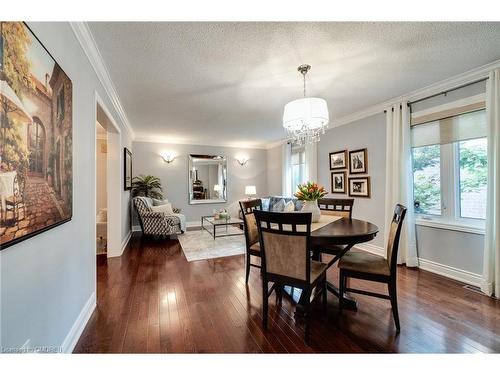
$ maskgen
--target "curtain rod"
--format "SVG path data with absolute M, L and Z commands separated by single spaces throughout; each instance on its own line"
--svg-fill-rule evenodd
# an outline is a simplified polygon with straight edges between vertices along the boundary
M 414 104 L 434 97 L 442 95 L 446 95 L 448 93 L 468 86 L 481 82 L 485 81 L 489 78 L 487 77 L 479 79 L 478 79 L 474 81 L 454 87 L 450 89 L 444 90 L 440 92 L 414 101 L 408 102 L 409 107 L 410 106 Z

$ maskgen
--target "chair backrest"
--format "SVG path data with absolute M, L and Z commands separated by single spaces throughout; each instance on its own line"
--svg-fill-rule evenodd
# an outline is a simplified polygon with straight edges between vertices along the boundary
M 387 246 L 387 260 L 389 264 L 391 272 L 391 275 L 395 275 L 397 264 L 397 256 L 399 248 L 399 243 L 401 231 L 404 219 L 406 214 L 407 209 L 404 205 L 397 204 L 394 210 L 393 217 L 390 226 L 388 241 Z
M 262 210 L 262 203 L 261 199 L 250 199 L 252 200 L 240 201 L 239 203 L 241 210 L 244 223 L 244 230 L 247 248 L 247 250 L 250 246 L 259 241 L 259 236 L 256 221 L 253 212 L 255 209 Z
M 151 212 L 151 209 L 147 199 L 149 199 L 150 198 L 143 197 L 137 196 L 139 197 L 134 197 L 132 201 L 133 201 L 134 206 L 138 215 L 139 222 L 141 227 L 142 231 L 144 231 L 144 227 L 142 217 L 145 213 Z
M 287 213 L 269 212 L 265 211 L 255 210 L 254 213 L 256 220 L 260 238 L 262 265 L 262 269 L 264 273 L 272 278 L 281 277 L 284 281 L 289 280 L 302 283 L 309 283 L 310 279 L 310 239 L 312 214 L 299 212 Z
M 352 218 L 352 212 L 354 201 L 354 199 L 347 199 L 327 198 L 323 198 L 318 200 L 318 205 L 322 213 L 323 214 L 328 215 L 339 216 L 348 218 Z

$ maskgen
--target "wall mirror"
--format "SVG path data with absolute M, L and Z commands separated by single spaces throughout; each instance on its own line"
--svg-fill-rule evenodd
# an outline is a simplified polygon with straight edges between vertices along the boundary
M 200 155 L 190 154 L 189 161 L 189 204 L 220 203 L 227 201 L 227 160 L 225 156 L 219 155 Z

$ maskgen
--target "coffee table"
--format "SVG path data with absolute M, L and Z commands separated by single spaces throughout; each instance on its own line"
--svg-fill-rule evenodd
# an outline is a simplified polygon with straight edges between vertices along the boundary
M 238 218 L 220 219 L 215 219 L 214 216 L 201 216 L 201 222 L 202 230 L 204 229 L 213 236 L 214 240 L 218 237 L 222 237 L 239 235 L 243 235 L 245 233 L 240 229 L 235 233 L 231 233 L 227 230 L 229 226 L 239 226 L 243 224 L 242 220 Z M 224 232 L 217 234 L 216 228 L 221 226 L 225 227 L 225 234 Z M 206 224 L 213 229 L 211 231 L 204 225 Z

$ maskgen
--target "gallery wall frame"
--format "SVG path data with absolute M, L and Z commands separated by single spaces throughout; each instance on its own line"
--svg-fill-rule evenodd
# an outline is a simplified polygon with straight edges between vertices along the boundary
M 371 194 L 371 182 L 369 176 L 365 176 L 361 177 L 348 177 L 348 195 L 351 197 L 370 198 Z
M 364 174 L 368 173 L 368 161 L 367 148 L 362 148 L 364 149 L 360 149 L 349 151 L 349 174 Z

